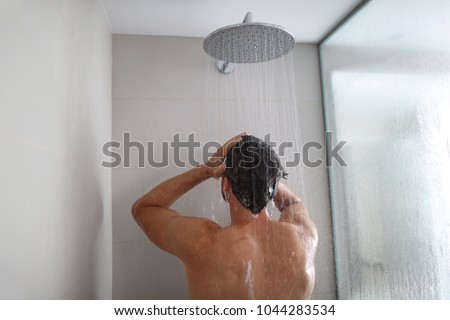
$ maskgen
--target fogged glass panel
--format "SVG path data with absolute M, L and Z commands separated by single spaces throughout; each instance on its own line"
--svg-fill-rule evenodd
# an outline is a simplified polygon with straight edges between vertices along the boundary
M 320 46 L 327 130 L 333 132 L 334 145 L 339 141 L 348 141 L 339 153 L 348 165 L 342 167 L 335 161 L 330 169 L 337 273 L 339 299 L 450 299 L 450 0 L 372 0 Z

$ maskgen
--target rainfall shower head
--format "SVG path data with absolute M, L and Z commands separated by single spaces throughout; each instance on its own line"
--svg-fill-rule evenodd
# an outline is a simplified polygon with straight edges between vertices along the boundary
M 211 56 L 222 61 L 236 63 L 253 63 L 262 62 L 278 58 L 285 55 L 292 50 L 295 44 L 295 39 L 293 35 L 280 26 L 266 23 L 259 23 L 251 22 L 251 13 L 249 12 L 246 16 L 243 23 L 228 26 L 218 29 L 207 36 L 203 43 L 204 50 Z

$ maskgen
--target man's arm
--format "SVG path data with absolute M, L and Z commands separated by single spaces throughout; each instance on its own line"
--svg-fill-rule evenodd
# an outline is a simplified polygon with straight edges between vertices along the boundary
M 132 209 L 132 214 L 134 218 L 149 239 L 162 249 L 179 257 L 182 259 L 188 248 L 183 249 L 182 244 L 187 245 L 190 239 L 213 227 L 209 220 L 192 217 L 183 217 L 177 212 L 169 208 L 175 201 L 185 193 L 200 183 L 208 179 L 211 175 L 210 171 L 202 165 L 201 167 L 192 169 L 180 175 L 174 177 L 162 183 L 151 190 L 134 203 Z
M 211 173 L 209 172 L 207 167 L 203 165 L 192 169 L 184 173 L 167 180 L 158 185 L 136 201 L 132 207 L 133 214 L 137 213 L 137 208 L 150 207 L 170 207 L 175 201 L 192 188 L 211 177 Z
M 275 205 L 281 213 L 279 221 L 282 222 L 292 223 L 293 224 L 304 227 L 309 231 L 310 231 L 315 238 L 317 237 L 317 231 L 314 222 L 310 219 L 307 211 L 301 199 L 287 187 L 287 186 L 280 182 L 278 188 L 277 193 L 274 199 Z
M 174 177 L 158 185 L 136 201 L 133 205 L 132 210 L 133 217 L 140 226 L 150 240 L 162 249 L 179 257 L 183 260 L 191 254 L 191 250 L 195 250 L 194 245 L 198 247 L 204 241 L 209 239 L 208 235 L 219 227 L 216 223 L 210 220 L 196 217 L 188 217 L 182 216 L 177 212 L 169 208 L 176 200 L 188 191 L 204 181 L 212 177 L 219 178 L 224 172 L 225 168 L 222 163 L 229 149 L 233 146 L 241 139 L 239 135 L 230 140 L 217 150 L 215 154 L 207 164 L 190 170 L 180 175 Z

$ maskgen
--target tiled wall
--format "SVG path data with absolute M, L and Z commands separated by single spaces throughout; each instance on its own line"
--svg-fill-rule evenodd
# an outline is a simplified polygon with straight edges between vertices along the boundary
M 112 62 L 110 29 L 101 1 L 16 0 L 0 2 L 0 251 L 0 299 L 111 299 L 112 256 L 111 221 L 111 170 L 100 167 L 103 143 L 111 139 L 111 74 Z
M 191 132 L 202 141 L 207 141 L 214 132 L 215 123 L 205 125 L 209 111 L 205 99 L 208 95 L 208 59 L 202 49 L 202 39 L 192 38 L 117 35 L 113 36 L 113 139 L 123 144 L 125 131 L 130 133 L 131 140 L 140 142 L 155 141 L 155 147 L 159 150 L 162 141 L 170 141 L 178 131 L 184 141 Z M 131 168 L 120 167 L 113 169 L 112 180 L 113 204 L 113 299 L 188 299 L 188 291 L 182 264 L 178 259 L 162 251 L 150 242 L 132 219 L 130 211 L 133 202 L 144 193 L 163 180 L 186 170 L 172 165 L 166 168 L 137 168 L 137 147 L 131 150 Z M 327 173 L 325 166 L 307 170 L 309 184 L 308 197 L 308 209 L 318 227 L 320 239 L 316 262 L 316 283 L 313 299 L 332 299 L 336 297 L 336 292 Z M 324 129 L 317 46 L 298 44 L 293 54 L 297 102 L 303 140 L 324 142 Z M 205 216 L 224 224 L 228 221 L 226 207 L 219 199 L 219 189 L 216 182 L 212 180 L 200 185 L 176 202 L 174 207 L 185 214 Z M 240 130 L 230 125 L 227 132 L 234 134 Z M 161 153 L 157 150 L 155 160 L 161 160 Z M 214 70 L 213 75 L 221 75 Z M 323 160 L 323 152 L 318 154 Z M 207 216 L 210 211 L 215 214 Z

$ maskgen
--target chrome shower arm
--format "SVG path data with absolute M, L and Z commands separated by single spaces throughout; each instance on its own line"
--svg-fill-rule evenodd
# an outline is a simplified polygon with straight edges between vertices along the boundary
M 247 12 L 247 13 L 243 21 L 243 23 L 249 23 L 253 22 L 252 15 L 252 13 L 251 12 Z

